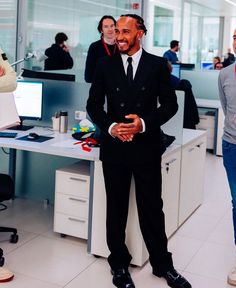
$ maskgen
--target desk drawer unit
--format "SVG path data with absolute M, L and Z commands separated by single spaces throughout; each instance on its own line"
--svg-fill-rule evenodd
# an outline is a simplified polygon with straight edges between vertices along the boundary
M 54 229 L 54 231 L 62 234 L 69 235 L 85 239 L 87 239 L 88 223 L 89 192 L 90 180 L 89 166 L 89 162 L 81 161 L 75 164 L 56 170 L 55 197 Z
M 207 144 L 206 148 L 209 149 L 214 149 L 214 142 L 215 124 L 215 116 L 209 115 L 199 115 L 200 121 L 196 128 L 200 130 L 206 130 L 207 132 Z

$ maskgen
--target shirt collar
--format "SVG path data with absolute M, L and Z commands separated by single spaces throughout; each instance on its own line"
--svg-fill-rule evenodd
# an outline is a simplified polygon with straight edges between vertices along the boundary
M 142 54 L 142 49 L 140 46 L 140 49 L 135 53 L 131 56 L 130 56 L 127 54 L 121 54 L 122 60 L 124 64 L 128 62 L 127 61 L 128 57 L 132 57 L 133 61 L 132 62 L 133 65 L 137 65 L 138 64 Z

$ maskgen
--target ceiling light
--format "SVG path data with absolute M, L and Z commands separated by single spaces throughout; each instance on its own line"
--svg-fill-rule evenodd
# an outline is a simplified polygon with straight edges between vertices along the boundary
M 226 2 L 234 6 L 236 6 L 236 3 L 231 0 L 225 0 Z

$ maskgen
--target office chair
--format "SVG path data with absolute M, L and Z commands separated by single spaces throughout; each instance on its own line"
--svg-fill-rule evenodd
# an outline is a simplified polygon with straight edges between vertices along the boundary
M 7 207 L 5 204 L 1 203 L 3 201 L 12 199 L 14 195 L 14 185 L 13 181 L 9 175 L 3 174 L 0 173 L 0 212 L 3 210 L 7 209 Z M 10 242 L 13 243 L 17 243 L 18 241 L 17 229 L 8 227 L 1 227 L 0 225 L 0 232 L 8 232 L 13 233 L 10 238 Z M 0 249 L 0 267 L 3 266 L 4 262 L 3 252 L 1 248 Z
M 3 174 L 0 173 L 0 202 L 4 202 L 3 201 L 12 199 L 14 196 L 14 185 L 13 181 L 9 175 Z M 17 243 L 18 241 L 17 229 L 8 227 L 1 227 L 0 225 L 0 232 L 11 232 L 13 233 L 10 238 L 10 242 L 13 243 Z M 7 207 L 5 204 L 1 203 L 0 204 L 0 211 L 7 209 Z

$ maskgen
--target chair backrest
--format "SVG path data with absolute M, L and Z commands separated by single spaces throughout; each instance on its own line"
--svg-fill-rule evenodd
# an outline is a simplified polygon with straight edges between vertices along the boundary
M 0 174 L 0 202 L 7 200 L 9 200 L 13 198 L 14 194 L 14 184 L 12 179 L 9 175 L 5 174 Z

